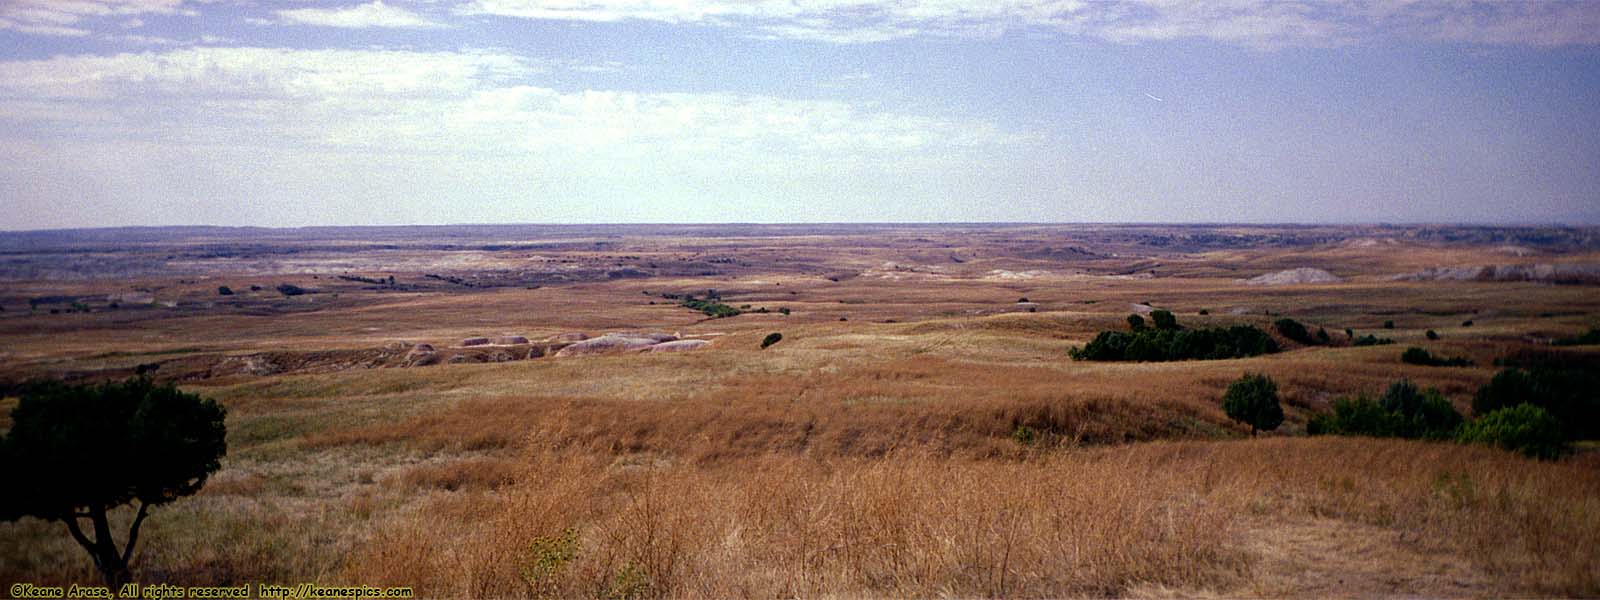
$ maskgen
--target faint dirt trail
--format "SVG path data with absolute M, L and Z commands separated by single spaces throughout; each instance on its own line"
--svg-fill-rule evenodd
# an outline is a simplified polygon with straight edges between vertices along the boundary
M 1246 549 L 1259 556 L 1254 583 L 1242 591 L 1266 597 L 1457 597 L 1487 597 L 1496 594 L 1492 583 L 1477 572 L 1466 558 L 1452 554 L 1425 553 L 1400 532 L 1374 526 L 1326 518 L 1308 518 L 1300 520 L 1252 523 L 1242 531 L 1242 541 Z
M 1452 554 L 1432 554 L 1421 551 L 1414 542 L 1407 541 L 1401 532 L 1363 524 L 1324 518 L 1302 518 L 1289 521 L 1258 519 L 1241 528 L 1237 542 L 1240 548 L 1256 556 L 1251 581 L 1236 589 L 1222 591 L 1143 587 L 1130 590 L 1130 598 L 1485 598 L 1499 595 L 1493 583 L 1476 572 L 1466 558 Z

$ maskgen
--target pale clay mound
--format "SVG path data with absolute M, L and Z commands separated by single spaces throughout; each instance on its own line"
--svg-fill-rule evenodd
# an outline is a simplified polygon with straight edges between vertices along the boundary
M 1321 269 L 1303 267 L 1263 275 L 1243 281 L 1252 285 L 1285 285 L 1308 284 L 1335 283 L 1342 281 L 1340 277 Z
M 1489 265 L 1437 267 L 1391 277 L 1392 280 L 1407 281 L 1487 281 L 1504 282 L 1525 281 L 1600 284 L 1600 264 L 1552 264 L 1542 263 L 1523 265 Z
M 554 356 L 561 357 L 631 352 L 643 350 L 662 342 L 652 338 L 627 336 L 609 334 L 572 344 L 558 351 Z
M 697 350 L 707 346 L 710 342 L 706 340 L 691 339 L 670 341 L 654 344 L 643 351 L 652 353 L 661 352 L 676 352 Z

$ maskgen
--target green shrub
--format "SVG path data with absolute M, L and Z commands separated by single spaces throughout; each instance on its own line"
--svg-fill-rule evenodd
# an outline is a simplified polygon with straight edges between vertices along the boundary
M 1543 459 L 1555 459 L 1569 451 L 1560 422 L 1546 410 L 1530 404 L 1522 404 L 1495 410 L 1464 426 L 1458 439 L 1465 443 L 1481 443 Z
M 1162 330 L 1175 330 L 1179 328 L 1174 314 L 1166 310 L 1155 310 L 1150 315 L 1156 328 Z
M 1137 314 L 1130 314 L 1126 320 L 1131 330 L 1137 331 L 1142 330 L 1145 326 L 1145 319 L 1141 316 Z
M 1430 340 L 1439 340 L 1439 335 L 1433 330 L 1430 329 L 1425 332 L 1425 337 Z
M 1029 446 L 1037 442 L 1040 438 L 1039 433 L 1031 427 L 1018 424 L 1011 434 L 1012 439 L 1020 445 Z
M 1391 384 L 1379 401 L 1380 407 L 1389 412 L 1393 421 L 1392 429 L 1396 437 L 1434 439 L 1448 439 L 1454 436 L 1462 421 L 1462 417 L 1437 389 L 1422 390 L 1408 380 L 1402 379 Z
M 760 345 L 761 349 L 765 349 L 777 343 L 783 339 L 782 333 L 775 332 L 765 336 Z
M 1474 414 L 1483 415 L 1505 408 L 1526 404 L 1540 407 L 1555 417 L 1566 432 L 1568 439 L 1592 439 L 1600 436 L 1600 375 L 1590 369 L 1578 368 L 1554 368 L 1536 367 L 1529 370 L 1510 368 L 1501 371 L 1488 383 L 1479 388 L 1473 400 Z
M 1358 337 L 1352 339 L 1352 346 L 1360 347 L 1365 346 L 1387 345 L 1395 343 L 1394 340 L 1387 338 L 1378 338 L 1373 335 L 1369 334 L 1364 336 Z
M 1129 332 L 1103 331 L 1083 347 L 1070 349 L 1069 354 L 1074 360 L 1152 362 L 1186 360 L 1213 360 L 1245 357 L 1277 352 L 1279 348 L 1269 335 L 1253 326 L 1236 326 L 1228 328 L 1182 329 L 1170 330 L 1143 328 Z
M 1264 374 L 1246 374 L 1239 379 L 1230 384 L 1222 400 L 1224 410 L 1231 420 L 1247 424 L 1251 427 L 1251 435 L 1254 436 L 1258 430 L 1269 431 L 1275 429 L 1282 423 L 1284 416 L 1277 394 L 1276 384 Z
M 1395 324 L 1393 320 L 1386 320 L 1383 324 L 1383 329 L 1395 329 Z
M 743 313 L 738 308 L 709 299 L 705 300 L 696 299 L 691 295 L 685 297 L 681 304 L 688 308 L 699 311 L 712 318 L 722 318 L 736 316 Z
M 565 567 L 578 557 L 579 543 L 577 530 L 569 528 L 557 535 L 534 537 L 522 558 L 519 570 L 524 582 L 530 589 L 534 597 L 554 597 L 556 592 L 556 580 L 565 572 Z
M 1592 327 L 1587 331 L 1581 335 L 1565 338 L 1556 339 L 1552 343 L 1553 345 L 1560 346 L 1595 345 L 1600 343 L 1600 327 Z
M 1407 380 L 1400 380 L 1392 384 L 1378 400 L 1364 396 L 1336 399 L 1332 413 L 1314 416 L 1308 423 L 1307 432 L 1313 435 L 1355 435 L 1375 437 L 1398 437 L 1412 439 L 1449 439 L 1455 436 L 1463 418 L 1436 389 L 1421 390 Z
M 1472 327 L 1475 323 L 1471 320 L 1467 320 L 1463 322 L 1462 322 L 1461 326 L 1464 327 Z
M 1312 435 L 1363 435 L 1375 437 L 1388 437 L 1392 435 L 1392 425 L 1388 413 L 1375 401 L 1365 396 L 1359 396 L 1355 398 L 1339 398 L 1334 401 L 1332 413 L 1315 415 L 1308 421 L 1307 432 Z
M 1331 342 L 1331 337 L 1324 328 L 1319 327 L 1317 334 L 1317 339 L 1319 343 L 1323 344 L 1327 344 Z
M 1411 347 L 1402 353 L 1401 358 L 1403 363 L 1427 366 L 1443 366 L 1454 367 L 1473 366 L 1473 361 L 1458 357 L 1447 358 L 1435 356 L 1423 348 L 1417 347 Z
M 1315 345 L 1316 342 L 1304 325 L 1293 319 L 1287 318 L 1283 318 L 1274 322 L 1274 326 L 1277 331 L 1286 338 L 1296 342 L 1308 345 Z

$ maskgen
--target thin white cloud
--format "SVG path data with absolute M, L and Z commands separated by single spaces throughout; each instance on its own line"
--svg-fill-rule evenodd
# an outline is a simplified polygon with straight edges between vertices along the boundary
M 841 44 L 870 43 L 923 36 L 960 37 L 992 37 L 1016 30 L 1045 30 L 1120 43 L 1185 39 L 1203 39 L 1249 47 L 1332 46 L 1380 40 L 1430 40 L 1502 45 L 1600 45 L 1600 3 L 1592 0 L 1469 3 L 1440 0 L 1377 0 L 1338 2 L 1315 0 L 1234 0 L 1211 2 L 1168 0 L 996 0 L 974 1 L 950 0 L 472 0 L 461 6 L 459 12 L 531 19 L 606 22 L 633 20 L 745 29 L 753 37 L 799 39 Z
M 367 28 L 430 29 L 446 26 L 409 10 L 385 4 L 380 0 L 369 3 L 339 8 L 302 8 L 275 11 L 280 20 L 287 23 L 352 29 Z
M 232 144 L 451 155 L 525 155 L 585 157 L 603 165 L 619 160 L 677 161 L 685 168 L 722 168 L 736 164 L 797 165 L 854 156 L 890 159 L 919 150 L 941 155 L 1017 141 L 991 125 L 866 108 L 839 101 L 787 99 L 760 95 L 712 93 L 643 93 L 601 90 L 562 91 L 527 83 L 539 67 L 516 57 L 494 53 L 240 48 L 188 48 L 170 51 L 0 62 L 0 119 L 37 119 L 42 105 L 59 108 L 54 120 L 89 119 L 74 134 L 192 144 Z
M 149 14 L 194 14 L 183 7 L 183 0 L 7 0 L 0 3 L 0 28 L 38 35 L 79 37 L 90 34 L 89 21 L 111 17 L 128 17 Z

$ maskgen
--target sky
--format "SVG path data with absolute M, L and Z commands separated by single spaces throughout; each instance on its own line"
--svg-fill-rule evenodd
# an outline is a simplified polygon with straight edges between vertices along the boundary
M 1219 0 L 1205 2 L 1028 0 L 0 0 L 0 229 L 202 224 L 266 226 L 486 223 L 941 222 L 1600 223 L 1600 0 L 1522 2 Z

